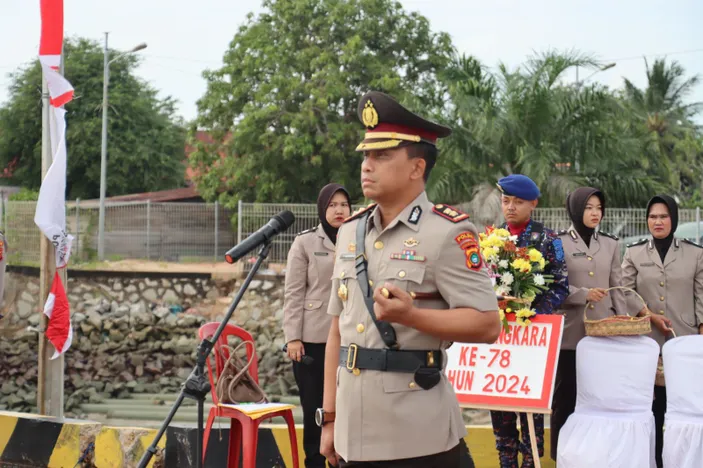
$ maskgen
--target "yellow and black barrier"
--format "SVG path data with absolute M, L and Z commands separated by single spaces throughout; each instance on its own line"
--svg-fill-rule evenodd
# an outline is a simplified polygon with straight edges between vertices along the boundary
M 134 468 L 156 434 L 156 429 L 105 426 L 95 422 L 68 419 L 58 420 L 29 414 L 5 412 L 0 411 L 0 467 L 23 467 L 73 468 L 80 467 L 103 468 Z M 196 427 L 170 426 L 158 445 L 160 450 L 152 460 L 150 466 L 186 468 L 196 466 L 195 458 L 197 434 Z M 257 468 L 293 468 L 292 455 L 286 426 L 282 424 L 262 425 L 258 435 Z M 477 468 L 493 468 L 499 466 L 492 429 L 485 426 L 470 426 L 466 440 Z M 228 449 L 229 423 L 223 419 L 221 425 L 217 421 L 211 432 L 206 459 L 205 468 L 226 466 Z M 542 468 L 554 468 L 555 464 L 549 457 L 549 429 L 545 429 L 545 455 L 542 459 Z M 303 467 L 302 426 L 297 426 L 297 437 L 300 466 Z M 78 463 L 82 456 L 84 463 Z
M 17 464 L 22 467 L 30 467 L 73 468 L 85 452 L 89 458 L 92 451 L 91 445 L 102 426 L 94 422 L 68 419 L 58 420 L 25 413 L 0 412 L 0 466 Z

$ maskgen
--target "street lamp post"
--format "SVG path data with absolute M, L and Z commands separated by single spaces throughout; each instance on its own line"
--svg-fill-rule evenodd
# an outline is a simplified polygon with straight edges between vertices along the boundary
M 595 71 L 589 75 L 583 80 L 578 83 L 581 84 L 589 79 L 596 74 L 614 67 L 616 66 L 616 63 L 611 63 L 604 65 L 599 68 Z M 578 81 L 578 76 L 577 78 L 577 83 Z
M 104 62 L 103 93 L 102 116 L 101 160 L 100 185 L 99 219 L 98 246 L 98 254 L 99 260 L 104 260 L 104 246 L 105 212 L 106 178 L 107 158 L 107 130 L 108 108 L 109 65 L 113 62 L 118 59 L 129 54 L 145 49 L 148 46 L 143 42 L 128 51 L 118 55 L 109 61 L 108 38 L 108 33 L 105 31 L 104 50 Z

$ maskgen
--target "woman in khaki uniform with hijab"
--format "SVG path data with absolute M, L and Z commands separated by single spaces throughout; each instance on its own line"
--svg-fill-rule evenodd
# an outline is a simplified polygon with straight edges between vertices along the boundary
M 293 370 L 299 393 L 304 416 L 304 427 L 303 440 L 306 468 L 325 467 L 325 459 L 320 453 L 320 442 L 321 428 L 316 425 L 314 417 L 316 409 L 322 406 L 323 393 L 325 349 L 331 318 L 327 313 L 334 262 L 334 254 L 338 228 L 350 214 L 350 197 L 345 188 L 338 184 L 327 184 L 320 192 L 317 202 L 320 225 L 298 234 L 289 251 L 285 278 L 284 331 L 288 356 L 293 360 Z
M 606 289 L 621 285 L 622 274 L 617 237 L 596 229 L 603 217 L 605 208 L 605 196 L 598 190 L 591 187 L 580 187 L 567 196 L 566 209 L 573 223 L 568 230 L 559 232 L 563 247 L 565 260 L 568 273 L 569 294 L 558 312 L 565 316 L 564 329 L 556 376 L 550 425 L 551 429 L 551 457 L 556 461 L 559 432 L 569 416 L 574 412 L 577 392 L 576 383 L 576 345 L 585 336 L 584 309 L 589 302 L 587 313 L 589 319 L 602 319 L 615 314 L 625 314 L 628 303 L 622 290 L 605 291 Z
M 657 195 L 650 200 L 647 207 L 647 222 L 652 238 L 642 240 L 628 246 L 623 261 L 623 285 L 636 290 L 643 298 L 648 306 L 640 311 L 639 316 L 650 315 L 653 327 L 651 336 L 662 346 L 667 338 L 672 338 L 671 329 L 679 336 L 703 333 L 703 248 L 697 244 L 674 236 L 678 223 L 678 205 L 674 199 L 666 195 Z M 656 462 L 658 468 L 662 468 L 663 429 L 666 406 L 666 387 L 655 385 L 653 407 L 656 431 Z

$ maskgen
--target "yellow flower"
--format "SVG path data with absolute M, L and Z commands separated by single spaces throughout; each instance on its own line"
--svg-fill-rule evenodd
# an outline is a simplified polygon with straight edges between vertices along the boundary
M 531 324 L 531 321 L 528 319 L 523 320 L 525 321 L 520 321 L 520 325 L 524 327 L 525 327 Z
M 499 316 L 501 321 L 504 321 L 505 319 L 505 311 L 503 309 L 499 309 Z
M 510 308 L 506 308 L 506 312 L 509 313 L 513 312 L 512 311 L 512 309 Z
M 539 261 L 540 269 L 544 269 L 546 265 L 546 260 L 543 258 L 542 257 Z
M 536 315 L 536 312 L 528 308 L 522 308 L 515 313 L 518 318 L 522 318 L 526 319 L 532 316 Z
M 539 261 L 543 259 L 542 253 L 539 251 L 535 249 L 530 249 L 528 253 L 530 261 L 534 263 L 535 262 L 541 262 Z
M 520 258 L 514 260 L 511 264 L 513 268 L 522 272 L 527 273 L 531 271 L 532 269 L 531 263 L 527 260 Z
M 479 243 L 482 248 L 495 248 L 499 249 L 503 247 L 505 243 L 505 241 L 497 236 L 492 234 L 484 238 L 481 238 Z
M 493 231 L 494 236 L 495 235 L 506 239 L 510 237 L 510 232 L 506 229 L 500 228 Z

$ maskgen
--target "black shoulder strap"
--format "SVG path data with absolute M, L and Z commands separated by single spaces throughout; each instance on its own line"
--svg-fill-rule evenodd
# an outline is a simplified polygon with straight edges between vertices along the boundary
M 367 265 L 365 251 L 365 245 L 366 229 L 369 211 L 367 211 L 364 215 L 359 218 L 356 231 L 356 254 L 355 264 L 357 276 L 357 280 L 361 289 L 366 307 L 383 340 L 386 346 L 390 348 L 398 348 L 395 331 L 390 323 L 377 319 L 374 310 L 374 302 L 367 274 Z

